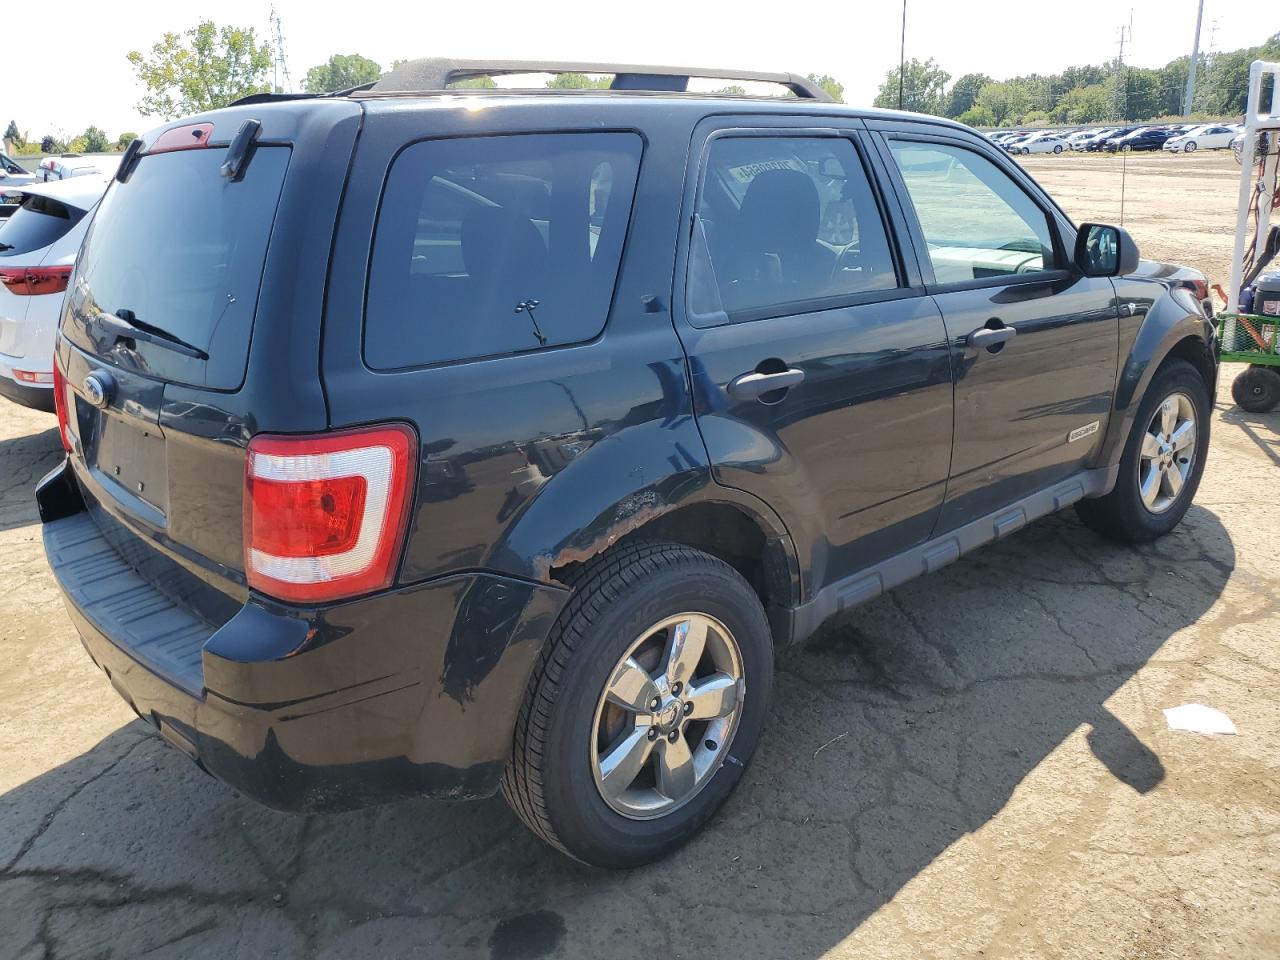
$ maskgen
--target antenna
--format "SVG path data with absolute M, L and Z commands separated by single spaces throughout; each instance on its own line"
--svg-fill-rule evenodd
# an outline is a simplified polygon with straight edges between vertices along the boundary
M 287 63 L 280 17 L 272 3 L 270 10 L 270 19 L 273 54 L 273 93 L 292 93 L 292 84 Z

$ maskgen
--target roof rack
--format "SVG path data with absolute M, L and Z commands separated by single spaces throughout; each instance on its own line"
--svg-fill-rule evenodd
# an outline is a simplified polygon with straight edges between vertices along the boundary
M 590 62 L 496 60 L 456 60 L 436 58 L 425 58 L 406 62 L 371 84 L 356 88 L 352 92 L 386 93 L 437 92 L 446 90 L 451 83 L 475 78 L 534 73 L 564 74 L 569 73 L 614 75 L 610 90 L 628 90 L 686 92 L 691 78 L 770 83 L 782 86 L 801 99 L 829 102 L 833 99 L 822 88 L 805 77 L 790 73 L 771 73 L 752 71 Z

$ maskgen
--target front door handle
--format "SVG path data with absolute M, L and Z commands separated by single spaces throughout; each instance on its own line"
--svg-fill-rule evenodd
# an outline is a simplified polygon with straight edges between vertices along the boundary
M 1002 326 L 995 328 L 982 327 L 972 332 L 967 338 L 966 342 L 969 347 L 980 348 L 989 348 L 1003 344 L 1015 337 L 1017 332 L 1016 328 L 1008 326 Z
M 742 400 L 757 399 L 770 392 L 788 389 L 802 382 L 805 377 L 804 371 L 797 368 L 790 368 L 776 373 L 764 373 L 753 371 L 734 378 L 728 385 L 727 392 L 732 398 Z

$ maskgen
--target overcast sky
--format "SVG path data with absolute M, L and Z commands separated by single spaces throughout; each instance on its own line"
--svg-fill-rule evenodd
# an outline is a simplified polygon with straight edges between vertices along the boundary
M 276 0 L 295 89 L 308 68 L 336 53 L 360 53 L 388 67 L 393 59 L 432 56 L 595 60 L 828 73 L 844 84 L 848 103 L 869 104 L 885 72 L 897 64 L 901 6 L 893 0 L 826 0 L 820 4 L 646 0 L 628 3 L 519 0 L 338 3 L 327 0 Z M 256 28 L 260 36 L 268 35 L 269 0 L 125 0 L 121 3 L 75 0 L 68 4 L 23 6 L 19 31 L 0 53 L 8 80 L 0 124 L 12 118 L 30 138 L 57 131 L 73 136 L 94 122 L 114 137 L 124 130 L 144 131 L 159 121 L 141 117 L 134 108 L 141 92 L 125 54 L 132 49 L 146 49 L 166 31 L 182 31 L 201 19 Z M 1133 43 L 1125 58 L 1136 65 L 1158 66 L 1190 50 L 1197 0 L 1073 0 L 1069 4 L 1036 0 L 908 0 L 907 57 L 934 58 L 955 77 L 979 70 L 1000 79 L 1029 72 L 1052 73 L 1071 65 L 1102 62 L 1116 55 L 1120 25 L 1133 17 Z M 1280 28 L 1280 10 L 1272 0 L 1206 0 L 1202 49 L 1210 45 L 1211 23 L 1218 21 L 1214 44 L 1220 51 L 1255 45 Z

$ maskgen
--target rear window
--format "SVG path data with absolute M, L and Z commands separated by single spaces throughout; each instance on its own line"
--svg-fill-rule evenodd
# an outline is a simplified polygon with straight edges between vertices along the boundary
M 86 212 L 48 197 L 33 195 L 27 195 L 18 209 L 0 225 L 0 258 L 18 256 L 45 248 L 65 236 L 79 221 Z
M 537 134 L 426 141 L 409 146 L 394 161 L 382 199 L 373 248 L 367 296 L 364 349 L 366 362 L 373 368 L 390 369 L 506 354 L 589 340 L 601 332 L 608 313 L 632 205 L 642 147 L 641 137 L 630 132 Z
M 159 345 L 138 341 L 135 350 L 113 356 L 165 379 L 217 389 L 234 389 L 242 383 L 269 238 L 290 154 L 287 147 L 258 147 L 241 180 L 234 183 L 218 173 L 227 151 L 220 149 L 187 150 L 142 158 L 127 183 L 112 183 L 88 231 L 78 264 L 71 309 L 83 319 L 128 310 L 138 319 L 208 353 L 208 361 L 186 356 Z M 96 349 L 81 323 L 70 322 L 63 331 L 83 347 Z

